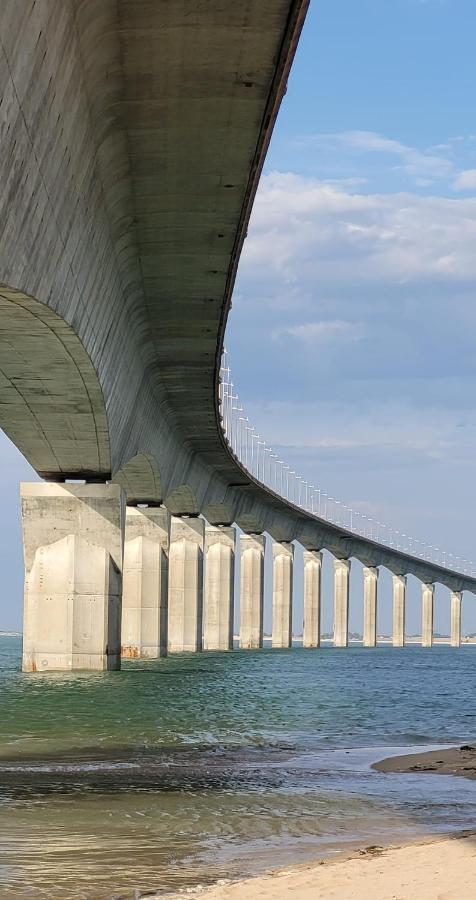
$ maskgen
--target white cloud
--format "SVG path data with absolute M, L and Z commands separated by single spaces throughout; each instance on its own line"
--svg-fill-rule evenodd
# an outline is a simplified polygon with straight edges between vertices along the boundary
M 468 169 L 470 170 L 465 170 L 459 173 L 454 183 L 455 189 L 464 191 L 476 189 L 476 169 Z
M 322 320 L 293 325 L 281 329 L 277 329 L 272 332 L 272 336 L 276 339 L 282 337 L 291 336 L 305 343 L 328 342 L 337 340 L 354 341 L 359 340 L 362 333 L 362 328 L 360 324 L 341 320 Z
M 396 140 L 383 136 L 376 132 L 364 130 L 354 130 L 342 132 L 317 135 L 304 140 L 318 145 L 324 143 L 337 145 L 357 152 L 386 154 L 400 160 L 400 164 L 396 168 L 413 177 L 433 180 L 451 177 L 454 170 L 453 163 L 444 155 L 446 144 L 431 148 L 426 151 L 421 151 Z
M 271 270 L 278 274 L 284 284 L 295 286 L 304 282 L 328 290 L 336 283 L 359 285 L 380 283 L 385 286 L 425 280 L 463 282 L 476 279 L 476 199 L 423 196 L 409 193 L 387 194 L 365 194 L 345 189 L 311 178 L 289 173 L 272 172 L 262 179 L 252 218 L 249 238 L 245 245 L 242 263 L 242 272 L 267 281 Z

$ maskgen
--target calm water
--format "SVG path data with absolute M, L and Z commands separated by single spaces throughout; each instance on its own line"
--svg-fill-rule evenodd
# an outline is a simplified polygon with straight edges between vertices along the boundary
M 364 650 L 356 645 L 345 652 L 333 649 L 220 653 L 172 657 L 161 661 L 125 663 L 122 673 L 60 675 L 20 674 L 20 638 L 0 638 L 0 897 L 106 900 L 134 897 L 134 891 L 169 891 L 326 854 L 365 842 L 376 843 L 476 825 L 476 782 L 438 776 L 383 775 L 370 770 L 369 763 L 398 748 L 461 742 L 476 738 L 475 670 L 476 645 L 456 651 L 446 647 Z

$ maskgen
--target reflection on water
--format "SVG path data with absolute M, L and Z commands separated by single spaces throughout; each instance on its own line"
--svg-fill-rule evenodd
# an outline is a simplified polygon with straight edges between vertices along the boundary
M 359 843 L 378 843 L 419 834 L 474 826 L 476 807 L 476 783 L 439 776 L 384 775 L 369 770 L 369 763 L 396 747 L 466 741 L 476 735 L 474 693 L 475 648 L 394 651 L 388 646 L 369 652 L 357 647 L 341 652 L 328 648 L 318 651 L 294 650 L 175 656 L 165 660 L 126 663 L 123 673 L 48 675 L 22 675 L 19 671 L 20 641 L 0 637 L 0 897 L 105 900 L 134 897 L 134 890 L 163 892 L 318 856 Z

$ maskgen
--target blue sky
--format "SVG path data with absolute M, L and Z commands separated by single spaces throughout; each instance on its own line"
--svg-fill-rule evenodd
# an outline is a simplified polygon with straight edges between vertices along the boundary
M 474 558 L 476 414 L 474 402 L 476 383 L 476 121 L 474 115 L 476 4 L 467 0 L 313 0 L 264 171 L 241 263 L 227 339 L 235 380 L 249 416 L 269 442 L 307 478 L 358 509 L 438 547 Z M 417 630 L 419 614 L 418 584 L 410 586 L 410 630 Z M 476 601 L 466 599 L 463 624 L 476 631 Z M 447 624 L 446 593 L 438 590 L 437 628 Z M 384 578 L 382 627 L 389 627 L 390 587 Z M 359 572 L 355 571 L 356 601 L 352 615 L 357 626 L 360 619 Z
M 476 2 L 465 0 L 313 0 L 270 150 L 243 254 L 227 336 L 235 379 L 249 414 L 264 436 L 305 476 L 358 509 L 446 549 L 475 559 L 474 539 L 476 419 L 476 118 L 474 114 Z M 18 627 L 21 621 L 22 568 L 17 481 L 34 477 L 30 468 L 5 438 L 0 443 L 3 535 L 0 550 L 3 581 L 0 627 Z M 351 624 L 361 628 L 361 571 L 354 565 Z M 419 612 L 418 584 L 410 583 L 408 629 L 418 631 Z M 446 591 L 437 593 L 436 628 L 448 630 L 448 608 Z M 382 629 L 390 625 L 390 581 L 382 575 Z M 331 585 L 329 559 L 326 563 L 324 627 L 330 629 Z M 466 598 L 463 625 L 476 631 L 476 599 Z M 301 613 L 296 603 L 296 626 Z

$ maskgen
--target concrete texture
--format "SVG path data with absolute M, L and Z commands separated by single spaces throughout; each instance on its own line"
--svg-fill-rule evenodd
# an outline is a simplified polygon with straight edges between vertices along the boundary
M 349 581 L 351 561 L 344 559 L 334 559 L 334 647 L 348 647 L 348 642 L 349 595 Z
M 216 527 L 208 526 L 205 530 L 205 585 L 204 608 L 204 650 L 233 650 L 234 594 L 234 581 L 236 530 L 231 527 Z
M 403 647 L 405 644 L 405 624 L 406 602 L 406 576 L 400 575 L 394 575 L 392 580 L 393 582 L 393 647 Z
M 294 546 L 290 544 L 274 542 L 272 546 L 273 568 L 272 620 L 272 647 L 277 648 L 289 648 L 292 644 L 292 615 Z
M 169 591 L 168 648 L 170 652 L 201 651 L 203 644 L 202 634 L 203 620 L 203 559 L 205 524 L 202 518 L 184 518 L 172 516 L 170 523 L 169 569 Z
M 321 628 L 321 589 L 322 555 L 321 551 L 305 550 L 303 554 L 304 574 L 304 593 L 303 648 L 315 648 L 320 646 Z
M 433 643 L 433 631 L 434 609 L 434 584 L 422 584 L 422 647 L 432 647 Z
M 461 592 L 452 592 L 450 600 L 451 639 L 451 646 L 456 647 L 460 647 L 461 643 L 461 618 L 462 596 Z
M 364 567 L 363 571 L 364 591 L 364 612 L 363 645 L 366 647 L 375 647 L 377 642 L 377 600 L 378 578 L 378 569 L 368 567 Z
M 86 669 L 100 670 L 120 668 L 120 632 L 122 577 L 122 561 L 125 509 L 125 497 L 118 485 L 64 485 L 49 483 L 22 483 L 21 494 L 25 573 L 25 590 L 23 644 L 23 671 L 42 671 Z
M 240 540 L 240 649 L 257 649 L 263 647 L 263 597 L 265 535 L 241 534 Z
M 170 519 L 168 511 L 162 507 L 152 507 L 144 508 L 128 507 L 126 513 L 126 525 L 124 551 L 122 614 L 121 655 L 128 658 L 158 658 L 167 654 L 168 605 L 168 562 Z

